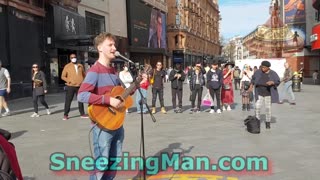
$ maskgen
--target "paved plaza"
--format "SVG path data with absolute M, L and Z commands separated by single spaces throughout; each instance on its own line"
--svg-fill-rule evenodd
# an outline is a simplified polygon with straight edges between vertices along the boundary
M 272 105 L 272 117 L 271 130 L 266 130 L 262 123 L 262 132 L 257 135 L 248 133 L 242 121 L 249 115 L 253 115 L 254 111 L 242 112 L 239 91 L 235 91 L 235 110 L 216 114 L 205 112 L 190 114 L 189 89 L 186 83 L 183 102 L 185 111 L 180 114 L 175 114 L 171 108 L 171 90 L 168 82 L 165 87 L 165 104 L 169 110 L 167 114 L 162 114 L 158 104 L 158 112 L 154 115 L 157 121 L 153 123 L 148 113 L 144 115 L 145 137 L 145 148 L 146 156 L 156 156 L 163 152 L 173 153 L 183 151 L 185 156 L 207 156 L 214 161 L 223 156 L 266 156 L 269 160 L 269 172 L 247 173 L 237 172 L 211 173 L 211 179 L 268 180 L 318 180 L 320 176 L 318 165 L 320 157 L 319 129 L 320 125 L 320 86 L 302 85 L 302 91 L 295 93 L 298 105 L 292 106 L 287 103 L 282 105 L 276 104 Z M 50 160 L 50 155 L 55 152 L 62 152 L 69 156 L 77 156 L 81 157 L 90 156 L 90 152 L 88 136 L 91 125 L 88 119 L 81 119 L 77 107 L 77 102 L 73 102 L 69 121 L 62 121 L 64 101 L 64 93 L 50 94 L 46 96 L 47 101 L 52 110 L 53 115 L 46 115 L 45 109 L 40 105 L 40 118 L 30 118 L 33 111 L 31 97 L 10 101 L 12 116 L 0 118 L 1 128 L 6 129 L 13 133 L 12 141 L 15 145 L 23 175 L 25 179 L 46 180 L 64 179 L 73 180 L 80 180 L 89 179 L 85 172 L 71 173 L 54 173 L 49 170 Z M 125 129 L 125 138 L 123 151 L 129 152 L 131 156 L 138 156 L 140 152 L 140 116 L 133 107 L 127 117 L 124 125 Z M 182 175 L 187 172 L 161 172 L 158 174 L 164 174 L 163 179 L 206 179 L 206 176 Z M 123 180 L 133 178 L 135 173 L 126 173 L 120 172 L 116 179 Z M 149 89 L 148 101 L 151 105 L 151 89 Z M 202 171 L 195 174 L 203 174 Z

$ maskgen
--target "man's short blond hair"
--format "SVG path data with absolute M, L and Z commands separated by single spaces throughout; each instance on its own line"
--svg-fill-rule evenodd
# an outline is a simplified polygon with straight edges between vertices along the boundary
M 116 37 L 110 33 L 103 32 L 101 33 L 97 36 L 94 38 L 94 45 L 97 50 L 98 48 L 98 46 L 103 43 L 106 39 L 112 40 L 116 42 Z

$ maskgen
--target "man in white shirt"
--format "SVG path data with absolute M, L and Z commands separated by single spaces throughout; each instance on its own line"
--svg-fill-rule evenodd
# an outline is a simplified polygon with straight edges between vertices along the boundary
M 5 99 L 5 96 L 11 92 L 11 87 L 10 89 L 11 81 L 10 75 L 7 69 L 2 67 L 2 62 L 0 59 L 0 114 L 2 110 L 2 106 L 4 108 L 6 112 L 3 113 L 2 116 L 6 116 L 10 115 L 10 111 L 7 105 L 7 103 Z

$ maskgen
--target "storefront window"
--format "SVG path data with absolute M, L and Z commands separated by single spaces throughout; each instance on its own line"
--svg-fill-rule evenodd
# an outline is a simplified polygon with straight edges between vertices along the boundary
M 105 31 L 105 17 L 87 11 L 85 12 L 86 20 L 86 30 L 88 35 L 96 35 L 100 33 Z

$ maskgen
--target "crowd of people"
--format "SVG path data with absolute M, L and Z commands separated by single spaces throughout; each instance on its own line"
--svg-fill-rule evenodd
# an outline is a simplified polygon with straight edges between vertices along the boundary
M 160 112 L 166 114 L 167 111 L 164 100 L 164 83 L 171 83 L 172 105 L 175 113 L 183 113 L 183 94 L 188 94 L 191 107 L 190 113 L 198 113 L 202 111 L 204 106 L 210 107 L 209 113 L 221 113 L 225 111 L 231 111 L 235 108 L 234 103 L 234 94 L 239 92 L 242 97 L 242 111 L 250 111 L 254 106 L 256 118 L 260 119 L 261 108 L 264 104 L 266 113 L 266 128 L 270 130 L 271 112 L 271 104 L 276 103 L 283 104 L 286 94 L 291 97 L 289 104 L 295 105 L 295 97 L 292 91 L 292 71 L 287 62 L 284 66 L 285 69 L 284 78 L 280 80 L 278 74 L 271 69 L 271 63 L 267 61 L 263 61 L 260 67 L 250 67 L 249 63 L 241 67 L 233 67 L 229 63 L 220 64 L 216 61 L 211 64 L 204 67 L 202 64 L 198 63 L 193 67 L 190 66 L 184 70 L 181 63 L 175 63 L 173 68 L 163 69 L 163 64 L 159 61 L 151 71 L 140 70 L 139 74 L 140 82 L 139 91 L 131 92 L 136 94 L 136 101 L 137 113 L 148 113 L 146 105 L 140 106 L 141 102 L 146 102 L 148 89 L 151 88 L 152 94 L 152 98 L 151 113 L 157 113 L 156 102 L 158 97 L 160 104 Z M 122 72 L 116 73 L 111 63 L 115 56 L 116 49 L 115 44 L 116 39 L 113 35 L 106 33 L 102 33 L 94 39 L 95 46 L 99 53 L 99 58 L 91 68 L 86 72 L 82 64 L 78 63 L 75 54 L 70 54 L 70 63 L 64 67 L 61 77 L 66 83 L 65 92 L 66 90 L 63 120 L 68 120 L 68 116 L 74 95 L 77 95 L 78 105 L 81 118 L 90 118 L 85 114 L 84 107 L 84 103 L 89 104 L 106 105 L 115 108 L 120 108 L 124 106 L 124 102 L 120 99 L 107 94 L 114 86 L 121 86 L 128 89 L 137 79 L 130 74 L 128 64 L 124 64 Z M 121 156 L 121 152 L 124 135 L 124 130 L 122 126 L 115 130 L 106 130 L 98 126 L 94 126 L 93 133 L 94 156 L 98 157 L 102 155 L 106 157 Z M 33 91 L 33 96 L 34 112 L 30 117 L 39 117 L 38 110 L 38 98 L 45 108 L 48 115 L 52 114 L 45 99 L 45 94 L 48 92 L 45 75 L 39 68 L 38 64 L 32 64 L 31 76 Z M 8 72 L 5 68 L 0 68 L 0 104 L 5 110 L 4 116 L 11 114 L 4 97 L 6 93 L 10 93 L 10 76 Z M 91 176 L 101 179 L 115 176 L 115 174 L 106 174 L 103 172 L 97 172 Z M 277 88 L 282 81 L 284 86 L 279 97 Z M 189 85 L 188 89 L 184 90 L 185 82 Z M 205 99 L 202 98 L 205 92 Z M 203 100 L 210 101 L 207 103 Z

